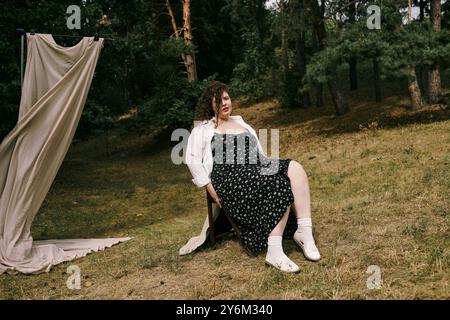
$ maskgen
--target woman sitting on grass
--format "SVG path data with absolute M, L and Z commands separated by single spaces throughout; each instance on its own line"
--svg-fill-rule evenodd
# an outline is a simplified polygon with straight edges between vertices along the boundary
M 232 115 L 232 106 L 228 86 L 215 80 L 205 89 L 198 102 L 195 119 L 202 122 L 194 127 L 190 135 L 186 152 L 186 162 L 193 177 L 194 184 L 199 187 L 205 187 L 215 202 L 231 216 L 239 228 L 243 245 L 255 255 L 267 249 L 265 261 L 270 265 L 284 272 L 299 272 L 299 267 L 285 255 L 282 246 L 282 238 L 292 238 L 299 245 L 307 259 L 317 262 L 321 257 L 313 239 L 308 178 L 303 168 L 298 162 L 288 159 L 270 159 L 265 156 L 260 143 L 253 128 L 244 121 L 241 116 Z M 291 205 L 297 219 L 289 214 Z

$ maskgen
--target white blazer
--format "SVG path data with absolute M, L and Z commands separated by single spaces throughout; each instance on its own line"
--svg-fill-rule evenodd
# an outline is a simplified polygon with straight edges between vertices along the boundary
M 189 137 L 186 150 L 185 161 L 193 177 L 192 182 L 198 187 L 202 187 L 211 182 L 210 177 L 213 167 L 213 158 L 211 146 L 211 141 L 214 135 L 215 128 L 214 127 L 214 118 L 200 122 L 194 127 Z M 266 155 L 262 147 L 254 129 L 243 120 L 241 116 L 236 115 L 228 117 L 249 131 L 253 135 L 255 136 L 258 146 L 259 151 L 264 155 Z

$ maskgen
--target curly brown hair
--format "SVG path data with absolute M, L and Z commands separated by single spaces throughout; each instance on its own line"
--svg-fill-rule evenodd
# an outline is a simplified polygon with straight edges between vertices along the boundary
M 230 93 L 229 89 L 227 85 L 221 82 L 217 81 L 211 81 L 208 85 L 203 92 L 198 100 L 195 112 L 194 121 L 202 121 L 211 119 L 211 117 L 215 117 L 215 125 L 217 128 L 218 122 L 218 118 L 220 107 L 220 103 L 223 92 Z M 212 101 L 215 96 L 216 107 L 215 105 L 215 110 L 213 113 L 212 106 Z

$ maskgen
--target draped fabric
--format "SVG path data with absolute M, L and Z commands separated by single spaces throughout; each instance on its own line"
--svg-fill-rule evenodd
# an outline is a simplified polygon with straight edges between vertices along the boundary
M 27 34 L 27 60 L 19 112 L 18 123 L 0 145 L 0 274 L 4 272 L 15 273 L 33 273 L 48 272 L 53 265 L 83 256 L 92 251 L 100 250 L 131 238 L 54 240 L 34 241 L 30 232 L 32 222 L 41 206 L 62 163 L 74 135 L 86 100 L 103 43 L 102 37 L 96 42 L 93 37 L 86 37 L 73 47 L 62 47 L 56 43 L 50 34 Z

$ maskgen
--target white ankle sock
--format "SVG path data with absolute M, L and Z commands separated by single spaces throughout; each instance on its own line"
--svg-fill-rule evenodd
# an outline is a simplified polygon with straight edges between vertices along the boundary
M 290 272 L 297 272 L 299 269 L 299 267 L 285 255 L 282 246 L 282 236 L 268 236 L 268 247 L 266 257 L 266 262 L 269 262 L 273 266 L 283 271 Z
M 267 257 L 274 261 L 277 260 L 285 255 L 285 254 L 282 247 L 282 236 L 269 236 L 268 239 L 268 246 L 266 258 Z
M 315 244 L 315 241 L 313 237 L 312 230 L 312 223 L 311 218 L 299 218 L 297 220 L 298 224 L 298 228 L 294 235 L 294 239 L 301 247 L 306 258 L 313 261 L 317 261 L 320 260 L 320 254 Z
M 312 222 L 311 218 L 301 218 L 297 219 L 298 228 L 295 234 L 294 233 L 294 238 L 304 243 L 315 243 L 314 240 L 312 232 Z

